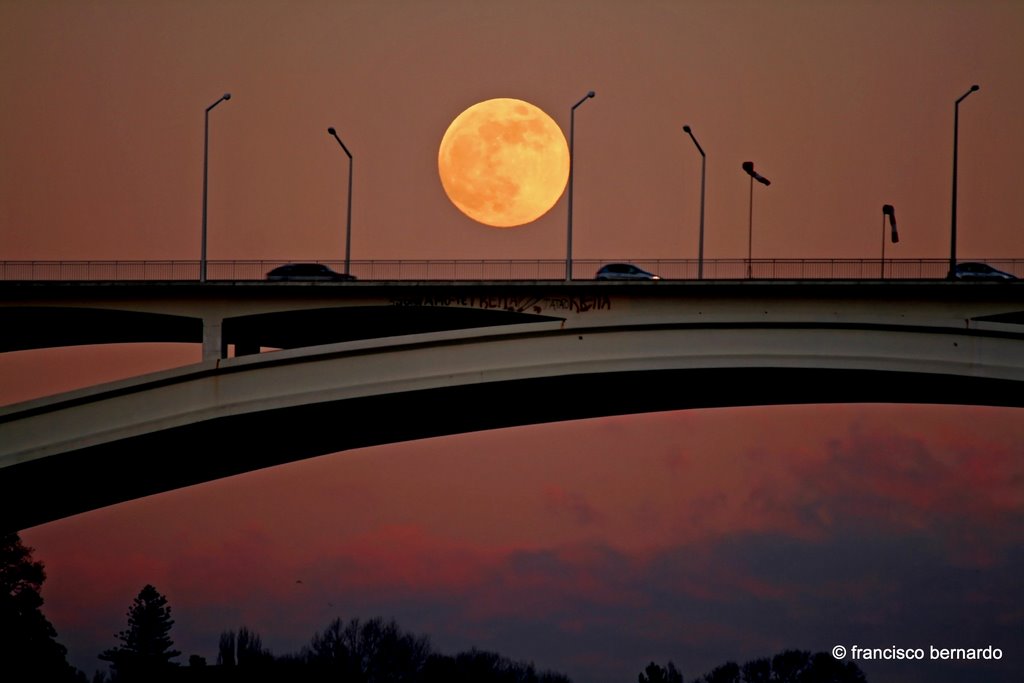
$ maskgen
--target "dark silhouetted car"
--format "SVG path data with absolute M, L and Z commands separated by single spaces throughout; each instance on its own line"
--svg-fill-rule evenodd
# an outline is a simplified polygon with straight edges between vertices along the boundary
M 657 280 L 661 279 L 659 276 L 644 270 L 634 265 L 626 263 L 611 263 L 605 265 L 598 270 L 596 276 L 596 280 Z
M 289 263 L 273 269 L 267 273 L 267 280 L 272 281 L 348 281 L 355 280 L 356 276 L 336 272 L 324 264 L 312 263 Z
M 978 262 L 964 262 L 957 264 L 954 274 L 955 279 L 962 280 L 1017 280 L 1016 276 L 994 268 L 984 263 Z

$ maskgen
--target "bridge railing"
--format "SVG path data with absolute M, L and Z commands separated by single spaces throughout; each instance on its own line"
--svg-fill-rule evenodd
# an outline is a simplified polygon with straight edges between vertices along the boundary
M 707 279 L 944 279 L 948 270 L 948 259 L 887 259 L 884 263 L 876 259 L 704 259 L 702 276 Z M 349 271 L 361 280 L 376 281 L 405 280 L 421 281 L 474 280 L 563 280 L 565 276 L 565 259 L 509 260 L 413 260 L 352 260 Z M 199 281 L 199 264 L 196 260 L 129 260 L 39 261 L 0 261 L 0 281 Z M 642 259 L 573 259 L 573 279 L 592 279 L 599 268 L 608 262 L 625 261 L 655 273 L 664 279 L 697 280 L 699 264 L 696 259 Z M 283 260 L 224 260 L 207 262 L 207 280 L 212 281 L 263 281 L 270 270 L 287 262 Z M 1024 259 L 978 259 L 996 268 L 1024 278 Z M 345 264 L 340 260 L 319 260 L 337 272 L 342 272 Z

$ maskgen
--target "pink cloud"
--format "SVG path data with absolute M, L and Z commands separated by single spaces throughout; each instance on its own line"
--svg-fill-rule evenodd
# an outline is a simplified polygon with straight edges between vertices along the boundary
M 570 492 L 558 484 L 549 484 L 543 488 L 543 498 L 546 509 L 556 515 L 566 515 L 578 525 L 584 527 L 599 524 L 603 521 L 603 515 L 590 504 L 584 495 L 576 492 Z

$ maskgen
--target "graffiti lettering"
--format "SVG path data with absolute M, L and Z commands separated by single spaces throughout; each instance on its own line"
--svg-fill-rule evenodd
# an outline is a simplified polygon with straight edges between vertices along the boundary
M 519 313 L 528 312 L 540 314 L 546 311 L 568 311 L 576 313 L 611 309 L 611 301 L 607 295 L 595 296 L 533 297 L 498 296 L 478 297 L 473 296 L 451 297 L 427 296 L 396 298 L 390 300 L 390 305 L 398 307 L 464 307 L 488 310 L 502 310 Z
M 611 305 L 610 298 L 604 294 L 603 296 L 587 297 L 568 297 L 550 298 L 546 300 L 548 307 L 554 310 L 567 310 L 580 313 L 596 310 L 611 310 Z
M 475 297 L 430 297 L 410 297 L 390 300 L 391 305 L 401 307 L 475 307 Z

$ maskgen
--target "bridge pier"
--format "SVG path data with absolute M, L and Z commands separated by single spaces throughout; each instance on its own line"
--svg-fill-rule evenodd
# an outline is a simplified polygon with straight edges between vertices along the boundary
M 216 360 L 227 358 L 227 345 L 223 336 L 223 318 L 218 317 L 214 318 L 203 318 L 202 361 Z

